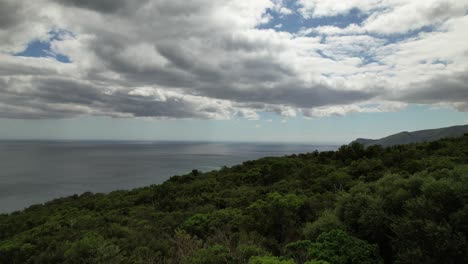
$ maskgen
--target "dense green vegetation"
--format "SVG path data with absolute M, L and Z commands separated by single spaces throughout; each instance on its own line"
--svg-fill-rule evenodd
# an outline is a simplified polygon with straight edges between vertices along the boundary
M 316 152 L 277 158 L 266 158 L 246 162 L 241 165 L 205 173 L 196 171 L 184 176 L 174 176 L 163 184 L 127 191 L 116 191 L 106 195 L 89 193 L 56 200 L 8 215 L 0 215 L 0 263 L 214 263 L 288 264 L 301 263 L 314 264 L 399 263 L 468 263 L 468 135 L 461 138 L 385 148 L 374 146 L 366 148 L 357 143 L 343 146 L 336 152 Z

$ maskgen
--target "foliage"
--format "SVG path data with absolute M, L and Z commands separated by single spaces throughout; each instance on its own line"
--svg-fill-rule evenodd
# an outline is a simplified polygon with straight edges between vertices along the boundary
M 377 246 L 369 244 L 365 241 L 356 238 L 349 235 L 345 232 L 339 229 L 335 229 L 325 233 L 323 233 L 317 238 L 316 243 L 313 243 L 310 248 L 310 254 L 312 258 L 325 261 L 336 264 L 376 264 L 381 262 L 377 252 Z
M 317 239 L 320 234 L 330 231 L 334 229 L 340 229 L 344 230 L 345 228 L 344 224 L 340 220 L 334 212 L 330 211 L 324 211 L 318 219 L 313 222 L 306 223 L 303 232 L 304 237 L 309 240 L 314 241 Z
M 293 264 L 296 263 L 292 260 L 288 259 L 284 259 L 276 257 L 266 256 L 268 257 L 254 257 L 250 259 L 249 264 Z

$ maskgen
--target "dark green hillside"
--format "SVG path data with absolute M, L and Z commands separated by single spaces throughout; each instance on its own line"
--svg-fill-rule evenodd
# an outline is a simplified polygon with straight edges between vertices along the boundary
M 412 132 L 402 132 L 379 139 L 368 139 L 358 138 L 355 142 L 362 144 L 365 146 L 377 145 L 381 145 L 385 147 L 390 146 L 405 144 L 435 141 L 444 138 L 449 138 L 460 137 L 467 133 L 468 133 L 468 125 L 459 125 L 461 126 L 456 126 L 434 129 L 421 130 Z
M 344 145 L 336 152 L 317 152 L 277 158 L 265 158 L 207 173 L 195 171 L 185 176 L 176 176 L 162 184 L 129 191 L 117 191 L 106 195 L 87 193 L 52 201 L 44 205 L 33 206 L 21 212 L 0 216 L 0 263 L 250 263 L 254 264 L 329 263 L 344 264 L 367 263 L 468 263 L 468 136 L 459 138 L 385 148 L 374 146 L 366 148 L 359 144 Z

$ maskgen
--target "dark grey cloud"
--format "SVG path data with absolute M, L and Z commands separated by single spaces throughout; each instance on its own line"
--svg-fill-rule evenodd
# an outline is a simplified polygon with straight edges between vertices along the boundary
M 34 61 L 29 58 L 25 57 L 20 57 L 16 60 L 12 60 L 8 57 L 0 55 L 0 60 L 2 60 L 2 63 L 0 63 L 0 76 L 10 76 L 33 75 L 49 75 L 57 73 L 57 69 L 52 67 L 39 67 L 45 64 L 50 63 L 54 63 L 53 61 L 49 61 L 46 59 L 40 59 L 43 61 Z
M 58 3 L 65 5 L 72 6 L 80 8 L 83 8 L 99 12 L 107 13 L 111 13 L 127 8 L 131 6 L 137 6 L 147 1 L 139 0 L 134 0 L 130 1 L 124 0 L 54 0 Z
M 260 109 L 262 104 L 270 104 L 285 105 L 300 108 L 308 108 L 338 104 L 346 104 L 371 99 L 378 94 L 374 91 L 363 91 L 341 90 L 333 89 L 322 84 L 309 85 L 296 81 L 285 82 L 273 87 L 267 87 L 259 85 L 255 86 L 251 86 L 246 89 L 241 89 L 234 87 L 213 88 L 205 91 L 202 95 L 224 99 L 228 100 L 232 100 L 239 103 L 248 103 L 253 106 L 258 105 Z
M 84 113 L 79 111 L 75 111 L 68 109 L 64 109 L 58 112 L 57 109 L 53 109 L 43 105 L 36 105 L 22 106 L 6 105 L 0 104 L 0 118 L 19 119 L 56 119 L 69 118 L 77 116 Z
M 395 99 L 412 103 L 432 104 L 445 103 L 453 104 L 457 108 L 462 111 L 468 110 L 468 73 L 460 73 L 455 75 L 449 76 L 444 75 L 436 76 L 427 81 L 413 84 L 410 88 L 403 91 L 398 94 L 394 95 Z
M 111 100 L 114 105 L 114 110 L 123 113 L 130 113 L 136 117 L 160 117 L 183 118 L 208 118 L 209 116 L 203 112 L 197 112 L 196 103 L 187 101 L 184 101 L 177 98 L 169 98 L 164 101 L 157 101 L 134 97 L 135 96 L 128 96 L 120 95 L 122 96 L 117 96 Z M 209 108 L 201 109 L 212 113 L 217 111 L 217 109 Z
M 2 0 L 0 0 L 0 29 L 6 29 L 14 26 L 22 22 L 23 16 L 25 12 L 24 13 L 24 8 L 21 3 L 20 1 Z
M 103 87 L 77 80 L 58 78 L 43 78 L 39 77 L 32 80 L 32 87 L 20 80 L 15 81 L 0 79 L 0 109 L 3 109 L 1 116 L 11 118 L 63 118 L 83 114 L 117 116 L 184 118 L 212 118 L 218 114 L 223 115 L 220 109 L 183 96 L 166 96 L 163 100 L 150 96 L 133 95 L 123 90 L 105 93 Z M 24 89 L 16 89 L 25 85 Z
M 168 61 L 165 65 L 145 65 L 144 61 L 139 61 L 139 66 L 130 58 L 121 56 L 128 47 L 123 41 L 114 35 L 104 35 L 92 42 L 92 48 L 97 56 L 112 70 L 124 75 L 127 81 L 126 85 L 146 85 L 150 84 L 183 89 L 189 94 L 234 101 L 238 103 L 280 104 L 298 107 L 313 107 L 336 104 L 343 104 L 370 99 L 375 96 L 376 92 L 341 90 L 320 84 L 306 84 L 298 79 L 293 69 L 276 59 L 274 54 L 256 54 L 261 48 L 253 48 L 252 40 L 245 38 L 239 38 L 234 42 L 223 35 L 220 40 L 204 40 L 205 48 L 219 49 L 218 45 L 227 41 L 234 51 L 241 51 L 248 58 L 239 58 L 228 53 L 228 57 L 224 58 L 220 57 L 215 65 L 205 62 L 206 58 L 200 56 L 217 56 L 209 54 L 196 54 L 197 50 L 184 42 L 165 43 L 150 45 L 150 50 L 145 52 L 154 52 Z M 240 48 L 233 48 L 234 43 Z
M 40 1 L 29 1 L 7 0 L 0 0 L 0 53 L 14 53 L 23 51 L 29 41 L 45 36 L 51 29 L 50 19 L 37 10 L 42 7 Z

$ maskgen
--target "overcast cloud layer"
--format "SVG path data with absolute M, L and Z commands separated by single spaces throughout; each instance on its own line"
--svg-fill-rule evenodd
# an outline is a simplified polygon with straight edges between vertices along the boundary
M 352 0 L 300 0 L 296 2 L 276 0 L 245 1 L 241 0 L 138 0 L 134 1 L 118 0 L 0 0 L 0 117 L 29 119 L 71 117 L 81 115 L 96 115 L 122 117 L 229 119 L 234 116 L 257 120 L 259 112 L 272 112 L 285 116 L 301 115 L 315 117 L 361 112 L 399 111 L 409 103 L 450 106 L 460 111 L 468 111 L 468 0 Z M 313 26 L 300 26 L 298 30 L 287 32 L 280 21 L 296 16 L 298 25 L 304 21 L 332 21 L 336 17 L 346 17 L 351 13 L 358 14 L 362 21 L 338 26 L 332 23 Z M 49 43 L 48 56 L 36 57 L 24 53 L 32 43 Z M 66 57 L 68 61 L 58 60 L 58 56 Z

